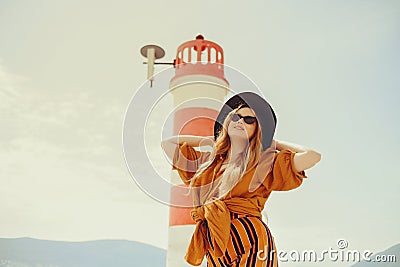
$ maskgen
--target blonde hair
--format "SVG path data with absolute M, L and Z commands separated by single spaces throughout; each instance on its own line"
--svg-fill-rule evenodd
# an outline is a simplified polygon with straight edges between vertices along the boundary
M 245 150 L 236 158 L 234 162 L 228 164 L 221 177 L 217 179 L 216 185 L 213 184 L 208 190 L 204 202 L 206 202 L 221 198 L 227 195 L 231 190 L 242 178 L 244 173 L 256 166 L 260 159 L 262 147 L 262 134 L 259 123 L 257 121 L 255 132 L 251 138 Z M 190 180 L 189 188 L 193 188 L 195 181 L 204 173 L 211 168 L 214 169 L 218 163 L 219 160 L 224 160 L 226 159 L 231 148 L 231 141 L 227 130 L 229 124 L 232 120 L 233 115 L 239 110 L 248 106 L 239 106 L 239 107 L 231 111 L 224 120 L 222 128 L 216 139 L 216 141 L 210 156 L 210 160 L 202 164 L 194 175 Z

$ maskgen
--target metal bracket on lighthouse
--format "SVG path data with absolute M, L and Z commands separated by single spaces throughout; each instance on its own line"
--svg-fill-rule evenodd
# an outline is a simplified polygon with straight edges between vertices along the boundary
M 143 56 L 147 58 L 147 62 L 143 62 L 143 64 L 147 64 L 148 65 L 147 78 L 150 82 L 150 86 L 151 88 L 154 80 L 154 66 L 155 64 L 166 65 L 174 65 L 175 67 L 175 60 L 172 62 L 155 62 L 156 59 L 159 59 L 165 56 L 165 52 L 164 49 L 159 46 L 155 45 L 146 45 L 141 48 L 140 52 Z

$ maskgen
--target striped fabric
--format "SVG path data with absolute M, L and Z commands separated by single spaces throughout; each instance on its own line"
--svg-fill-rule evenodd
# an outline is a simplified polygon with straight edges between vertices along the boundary
M 220 258 L 214 258 L 209 251 L 214 250 L 212 246 L 207 253 L 207 267 L 278 267 L 278 261 L 274 239 L 267 225 L 260 218 L 248 215 L 239 215 L 235 213 L 231 213 L 231 221 L 230 239 L 224 256 Z M 207 237 L 210 241 L 210 232 L 207 230 Z M 263 249 L 263 253 L 259 253 L 259 257 L 257 257 L 257 252 Z M 211 241 L 207 242 L 211 247 Z

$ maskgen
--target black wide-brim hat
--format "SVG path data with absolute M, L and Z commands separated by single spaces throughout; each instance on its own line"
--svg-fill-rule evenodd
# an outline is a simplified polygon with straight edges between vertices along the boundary
M 272 108 L 268 102 L 264 98 L 253 92 L 242 92 L 231 97 L 223 106 L 216 119 L 214 126 L 214 138 L 216 139 L 223 126 L 223 123 L 228 114 L 234 109 L 238 108 L 239 106 L 246 107 L 253 109 L 256 115 L 258 123 L 261 128 L 262 136 L 262 151 L 270 147 L 272 142 L 276 127 L 277 120 L 274 112 Z

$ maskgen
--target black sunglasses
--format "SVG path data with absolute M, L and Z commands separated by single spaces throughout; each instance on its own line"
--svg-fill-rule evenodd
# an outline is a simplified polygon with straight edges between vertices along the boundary
M 242 116 L 239 114 L 235 113 L 232 118 L 232 121 L 235 122 L 239 121 L 242 117 L 244 121 L 247 124 L 252 124 L 256 122 L 257 120 L 257 118 L 256 117 L 248 116 Z

